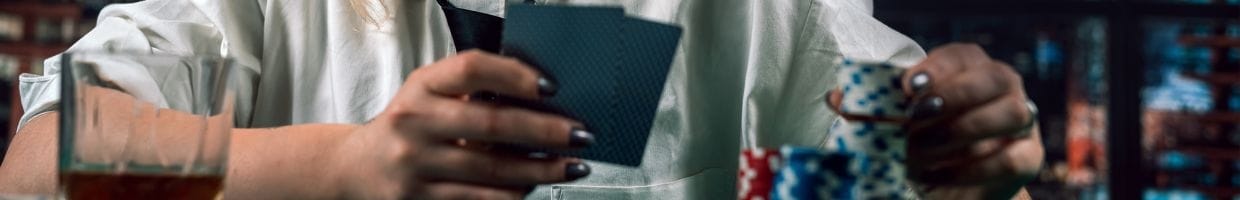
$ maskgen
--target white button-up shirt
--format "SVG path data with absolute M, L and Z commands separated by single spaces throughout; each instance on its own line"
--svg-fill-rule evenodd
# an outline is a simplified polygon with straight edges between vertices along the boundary
M 641 166 L 635 168 L 592 162 L 593 174 L 578 181 L 539 187 L 529 199 L 735 199 L 739 150 L 746 139 L 759 146 L 773 147 L 783 144 L 821 146 L 833 117 L 824 104 L 824 93 L 834 85 L 835 60 L 843 57 L 894 62 L 898 65 L 912 65 L 926 55 L 923 50 L 912 41 L 871 17 L 872 3 L 866 0 L 555 0 L 537 2 L 582 5 L 614 5 L 624 7 L 628 15 L 683 27 L 684 33 L 665 86 Z M 356 5 L 344 0 L 153 0 L 138 3 L 109 6 L 100 14 L 96 28 L 69 49 L 73 50 L 118 49 L 180 54 L 227 54 L 245 68 L 238 88 L 237 127 L 268 127 L 308 123 L 363 123 L 383 110 L 411 70 L 456 52 L 441 9 L 434 0 L 412 0 Z M 21 100 L 26 111 L 22 124 L 33 116 L 54 109 L 59 99 L 59 65 L 56 56 L 45 61 L 45 75 L 21 75 Z M 112 78 L 138 98 L 154 102 L 166 101 L 150 83 L 173 81 L 150 76 L 148 66 L 113 66 Z M 453 0 L 458 7 L 502 16 L 503 5 L 516 3 L 497 0 Z M 365 20 L 354 8 L 368 9 L 373 22 Z

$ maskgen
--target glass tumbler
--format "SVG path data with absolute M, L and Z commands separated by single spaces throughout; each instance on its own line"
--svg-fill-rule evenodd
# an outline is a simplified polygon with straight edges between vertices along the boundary
M 61 101 L 59 105 L 59 142 L 58 147 L 59 197 L 67 199 L 220 199 L 227 167 L 229 140 L 233 123 L 233 107 L 235 99 L 231 84 L 237 70 L 231 60 L 220 56 L 204 55 L 163 55 L 147 53 L 113 52 L 71 52 L 60 55 L 60 67 Z

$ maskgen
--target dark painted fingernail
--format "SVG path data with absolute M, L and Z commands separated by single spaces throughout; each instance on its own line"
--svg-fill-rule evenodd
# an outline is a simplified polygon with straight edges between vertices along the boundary
M 554 96 L 558 91 L 558 85 L 551 80 L 544 77 L 540 77 L 537 81 L 538 91 L 540 95 L 545 96 Z
M 912 118 L 915 119 L 924 119 L 932 117 L 940 114 L 943 104 L 943 98 L 935 96 L 931 96 L 914 105 L 913 109 Z
M 570 147 L 578 148 L 582 147 L 586 147 L 591 145 L 595 142 L 595 138 L 592 133 L 586 131 L 579 128 L 574 128 L 570 130 L 569 143 Z
M 590 167 L 584 163 L 576 162 L 578 163 L 567 163 L 565 171 L 565 177 L 570 180 L 580 178 L 589 175 L 591 171 Z
M 910 85 L 911 89 L 915 92 L 919 92 L 923 90 L 928 87 L 931 83 L 931 80 L 928 74 L 924 72 L 920 72 L 912 76 L 910 81 Z
M 530 152 L 529 152 L 525 155 L 529 158 L 536 159 L 547 159 L 552 158 L 552 155 L 546 152 L 538 151 L 532 151 Z

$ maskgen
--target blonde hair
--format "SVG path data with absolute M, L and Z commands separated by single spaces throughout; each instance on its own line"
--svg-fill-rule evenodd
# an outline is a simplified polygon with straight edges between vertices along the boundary
M 385 0 L 349 0 L 349 5 L 358 16 L 365 22 L 375 27 L 381 26 L 382 22 L 393 18 L 393 14 L 389 8 Z

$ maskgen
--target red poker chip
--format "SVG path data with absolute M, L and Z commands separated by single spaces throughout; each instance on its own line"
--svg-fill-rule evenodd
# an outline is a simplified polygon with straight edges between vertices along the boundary
M 738 172 L 738 181 L 737 183 L 738 199 L 743 200 L 768 200 L 773 183 L 774 174 L 782 165 L 782 158 L 778 148 L 759 148 L 757 149 L 745 149 L 741 151 L 740 162 L 740 169 Z

